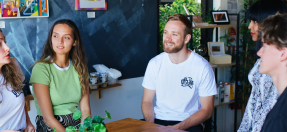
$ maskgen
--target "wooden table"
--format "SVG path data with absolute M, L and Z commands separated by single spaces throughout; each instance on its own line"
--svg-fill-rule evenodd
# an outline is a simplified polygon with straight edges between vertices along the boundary
M 125 118 L 127 119 L 124 119 L 109 123 L 106 124 L 106 127 L 109 132 L 187 132 L 185 131 L 176 129 L 160 125 L 143 121 L 129 118 Z

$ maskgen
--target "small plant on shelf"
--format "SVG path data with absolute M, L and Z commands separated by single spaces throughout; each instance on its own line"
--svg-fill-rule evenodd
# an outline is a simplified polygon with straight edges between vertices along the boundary
M 96 115 L 93 119 L 89 116 L 85 119 L 83 123 L 81 123 L 76 126 L 68 126 L 65 131 L 68 132 L 108 132 L 105 125 L 104 126 L 103 120 L 106 118 L 111 119 L 110 113 L 106 111 L 105 110 L 106 116 L 105 118 L 101 118 L 100 116 Z M 77 110 L 73 115 L 73 119 L 77 120 L 81 118 L 81 111 Z M 76 127 L 78 127 L 78 125 L 81 126 L 77 129 Z M 56 130 L 54 127 L 54 132 L 56 132 Z
M 235 38 L 231 37 L 233 35 L 230 35 L 231 30 L 227 30 L 229 31 L 225 30 L 225 34 L 224 35 L 220 37 L 220 41 L 222 41 L 224 39 L 225 40 L 224 43 L 226 47 L 231 46 L 233 46 L 231 42 L 235 41 Z

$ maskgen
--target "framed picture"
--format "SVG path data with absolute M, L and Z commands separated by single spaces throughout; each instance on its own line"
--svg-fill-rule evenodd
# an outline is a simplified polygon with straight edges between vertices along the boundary
M 19 18 L 32 18 L 45 17 L 49 17 L 49 5 L 48 0 L 8 0 L 0 0 L 1 5 L 0 10 L 0 19 Z
M 217 55 L 221 55 L 225 54 L 224 42 L 208 42 L 208 51 L 209 55 L 216 56 Z
M 107 0 L 75 0 L 75 10 L 107 10 Z
M 211 11 L 212 19 L 213 23 L 216 24 L 230 24 L 230 21 L 227 10 L 223 10 L 219 11 Z

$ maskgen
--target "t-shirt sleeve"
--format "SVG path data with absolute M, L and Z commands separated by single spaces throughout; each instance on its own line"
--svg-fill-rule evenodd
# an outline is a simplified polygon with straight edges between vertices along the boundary
M 31 77 L 29 83 L 31 84 L 36 83 L 45 84 L 43 85 L 48 85 L 50 84 L 49 73 L 47 67 L 46 68 L 45 64 L 41 63 L 38 63 L 33 67 Z
M 151 90 L 155 90 L 156 86 L 155 88 L 155 78 L 156 80 L 155 71 L 155 62 L 153 59 L 149 61 L 144 77 L 142 85 L 143 87 Z
M 212 67 L 208 64 L 207 63 L 204 67 L 201 78 L 201 81 L 199 85 L 199 96 L 204 97 L 215 95 L 217 94 L 217 90 L 216 86 L 214 73 Z

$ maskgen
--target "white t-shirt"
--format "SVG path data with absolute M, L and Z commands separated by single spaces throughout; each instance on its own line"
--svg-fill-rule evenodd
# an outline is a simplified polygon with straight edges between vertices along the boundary
M 167 120 L 182 121 L 186 119 L 199 110 L 201 107 L 199 96 L 203 97 L 210 96 L 217 94 L 217 90 L 213 70 L 210 64 L 202 57 L 196 53 L 192 52 L 191 53 L 187 60 L 179 64 L 175 64 L 170 61 L 168 53 L 164 52 L 151 59 L 147 67 L 142 86 L 145 88 L 152 90 L 156 90 L 156 105 L 154 108 L 155 118 L 163 120 Z
M 25 129 L 26 127 L 26 123 L 25 106 L 25 102 L 24 93 L 22 92 L 13 90 L 10 85 L 7 85 L 9 92 L 4 84 L 1 87 L 0 85 L 0 90 L 2 93 L 2 97 L 0 94 L 0 101 L 2 101 L 2 103 L 0 103 L 0 132 L 1 132 L 8 129 L 11 130 L 16 130 Z M 2 74 L 0 74 L 0 84 L 3 84 L 4 80 L 4 78 Z

